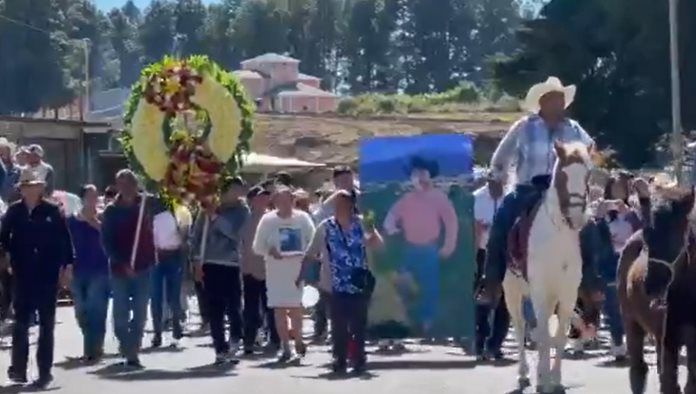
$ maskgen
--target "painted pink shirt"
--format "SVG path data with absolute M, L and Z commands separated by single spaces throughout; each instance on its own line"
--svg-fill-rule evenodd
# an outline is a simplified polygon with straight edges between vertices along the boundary
M 403 195 L 391 208 L 385 220 L 384 226 L 388 233 L 394 233 L 393 229 L 400 228 L 408 242 L 414 245 L 430 245 L 437 242 L 440 236 L 441 223 L 444 223 L 445 235 L 444 250 L 453 251 L 456 246 L 458 231 L 458 223 L 455 210 L 451 202 L 445 193 L 438 189 L 433 188 L 426 190 L 413 190 Z

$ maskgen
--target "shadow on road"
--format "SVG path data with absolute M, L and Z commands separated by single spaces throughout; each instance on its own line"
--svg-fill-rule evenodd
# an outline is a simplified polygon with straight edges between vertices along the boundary
M 446 369 L 467 369 L 474 368 L 478 363 L 474 360 L 422 360 L 391 360 L 387 361 L 368 361 L 368 369 L 373 370 L 407 369 L 439 370 Z
M 83 368 L 92 367 L 98 365 L 101 361 L 88 362 L 84 360 L 80 357 L 73 357 L 67 356 L 64 361 L 58 362 L 54 364 L 54 366 L 65 370 L 73 370 Z M 110 353 L 102 356 L 101 360 L 114 359 L 119 357 L 119 354 L 115 353 Z
M 139 352 L 142 354 L 150 354 L 171 353 L 180 353 L 184 351 L 186 347 L 176 346 L 161 346 L 159 347 L 150 347 L 144 348 Z
M 13 386 L 0 386 L 0 392 L 4 394 L 8 394 L 31 393 L 38 393 L 51 392 L 61 390 L 61 386 L 52 386 L 45 389 L 41 389 L 34 387 L 30 385 L 15 385 Z
M 271 369 L 281 369 L 294 368 L 306 366 L 302 364 L 302 359 L 297 358 L 287 362 L 279 362 L 275 360 L 270 361 L 254 366 L 254 368 Z
M 238 375 L 234 372 L 235 365 L 231 364 L 223 365 L 208 364 L 196 367 L 193 367 L 182 370 L 163 370 L 153 369 L 135 370 L 129 369 L 121 364 L 112 364 L 96 370 L 90 373 L 98 376 L 103 379 L 121 381 L 145 381 L 168 380 L 202 379 L 234 376 Z
M 300 379 L 323 380 L 334 381 L 357 380 L 363 380 L 368 381 L 379 376 L 369 371 L 358 375 L 350 373 L 340 373 L 330 372 L 322 373 L 318 375 L 314 376 L 306 376 L 294 375 L 291 377 Z

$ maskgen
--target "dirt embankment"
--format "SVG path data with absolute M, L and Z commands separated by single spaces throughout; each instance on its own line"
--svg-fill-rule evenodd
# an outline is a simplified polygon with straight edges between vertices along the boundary
M 461 133 L 470 134 L 474 139 L 475 162 L 487 162 L 497 143 L 511 123 L 520 114 L 473 113 L 456 116 L 449 114 L 420 114 L 416 116 L 401 116 L 356 118 L 331 115 L 300 115 L 256 114 L 255 133 L 252 143 L 252 151 L 288 157 L 292 156 L 303 160 L 330 164 L 347 163 L 354 164 L 357 159 L 359 141 L 363 138 L 389 136 L 417 135 L 427 133 Z

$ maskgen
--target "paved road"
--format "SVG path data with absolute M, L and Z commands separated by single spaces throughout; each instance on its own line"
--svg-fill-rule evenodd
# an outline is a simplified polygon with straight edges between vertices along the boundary
M 113 365 L 118 360 L 108 359 L 98 366 L 83 367 L 66 359 L 78 354 L 81 349 L 81 339 L 70 308 L 60 308 L 58 315 L 59 323 L 56 334 L 56 380 L 51 391 L 68 394 L 127 394 L 150 393 L 183 394 L 226 394 L 240 389 L 259 394 L 309 394 L 318 393 L 337 394 L 376 393 L 423 394 L 431 392 L 441 394 L 480 394 L 531 393 L 535 390 L 515 391 L 515 366 L 511 362 L 501 366 L 477 365 L 473 358 L 454 347 L 409 345 L 409 352 L 399 355 L 369 355 L 371 375 L 367 377 L 338 380 L 327 377 L 327 364 L 330 359 L 327 347 L 312 347 L 301 365 L 283 368 L 276 367 L 269 359 L 259 358 L 244 360 L 233 370 L 223 371 L 210 366 L 213 357 L 208 338 L 188 338 L 184 344 L 185 349 L 177 352 L 162 350 L 144 353 L 142 360 L 148 369 L 140 372 L 125 373 Z M 564 364 L 564 378 L 568 393 L 587 394 L 615 394 L 628 393 L 627 370 L 621 367 L 612 366 L 604 350 L 593 351 L 583 360 L 567 360 Z M 6 347 L 0 354 L 0 373 L 4 373 L 9 357 Z M 657 393 L 654 368 L 650 376 L 650 393 Z M 114 353 L 117 347 L 111 334 L 106 352 Z M 515 355 L 508 342 L 506 350 L 513 359 Z M 0 393 L 18 391 L 0 387 Z

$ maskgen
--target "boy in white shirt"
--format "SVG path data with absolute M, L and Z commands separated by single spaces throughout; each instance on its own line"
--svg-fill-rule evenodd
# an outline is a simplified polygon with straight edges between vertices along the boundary
M 252 245 L 253 252 L 264 257 L 266 269 L 267 300 L 268 307 L 274 309 L 275 324 L 281 343 L 282 352 L 278 362 L 288 362 L 292 357 L 292 352 L 289 344 L 292 330 L 295 342 L 295 350 L 300 357 L 306 353 L 306 347 L 302 339 L 302 322 L 303 318 L 302 297 L 302 288 L 298 288 L 295 284 L 295 280 L 299 275 L 304 252 L 314 235 L 315 227 L 311 216 L 306 212 L 293 208 L 294 202 L 292 190 L 284 185 L 278 185 L 273 196 L 273 203 L 276 209 L 267 213 L 260 219 Z M 288 325 L 288 316 L 291 323 L 291 331 Z
M 489 232 L 496 212 L 504 195 L 503 183 L 493 178 L 489 174 L 485 185 L 478 189 L 473 194 L 474 198 L 475 242 L 477 248 L 476 257 L 477 270 L 475 287 L 479 287 L 483 271 Z M 492 358 L 498 359 L 502 358 L 501 348 L 509 327 L 509 315 L 504 301 L 500 300 L 493 311 L 490 305 L 476 305 L 476 356 L 481 360 Z M 494 312 L 491 321 L 491 312 Z

